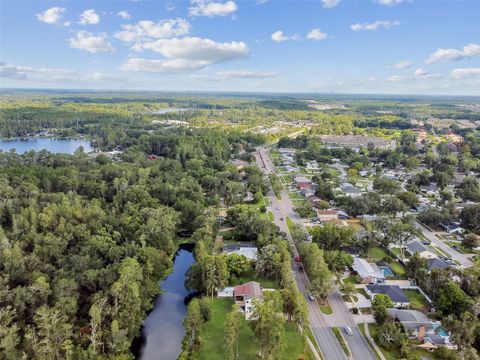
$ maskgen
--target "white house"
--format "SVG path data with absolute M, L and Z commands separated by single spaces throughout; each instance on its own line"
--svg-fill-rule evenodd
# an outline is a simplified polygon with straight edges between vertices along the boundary
M 355 256 L 352 267 L 354 271 L 358 273 L 361 278 L 363 283 L 371 284 L 382 283 L 385 281 L 385 276 L 383 272 L 377 265 L 373 263 L 369 263 L 364 259 Z

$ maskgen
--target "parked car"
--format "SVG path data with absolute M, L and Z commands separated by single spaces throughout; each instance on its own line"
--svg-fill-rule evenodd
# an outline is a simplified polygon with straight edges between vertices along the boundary
M 309 294 L 308 297 L 310 301 L 315 301 L 315 299 L 313 295 Z
M 300 256 L 295 256 L 294 258 L 295 262 L 300 262 L 301 260 Z
M 282 217 L 279 219 L 282 221 L 285 219 Z
M 353 335 L 353 333 L 352 329 L 348 326 L 346 326 L 345 328 L 344 326 L 344 331 L 349 335 Z
M 303 266 L 301 266 L 301 264 L 298 268 L 299 272 L 302 272 L 303 274 L 304 270 Z

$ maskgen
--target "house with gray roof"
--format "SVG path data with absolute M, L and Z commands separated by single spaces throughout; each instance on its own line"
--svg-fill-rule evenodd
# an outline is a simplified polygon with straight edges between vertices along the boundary
M 407 307 L 410 305 L 410 301 L 401 288 L 397 285 L 372 284 L 366 286 L 366 291 L 370 296 L 373 299 L 376 295 L 381 294 L 388 295 L 394 303 L 394 307 L 398 308 Z
M 419 339 L 419 340 L 423 341 L 426 336 L 435 335 L 435 329 L 441 324 L 434 322 L 430 319 L 423 313 L 419 311 L 414 310 L 392 309 L 387 309 L 389 315 L 396 321 L 400 322 L 405 330 L 406 333 L 410 335 L 410 337 Z
M 413 256 L 414 254 L 418 253 L 420 257 L 428 259 L 434 258 L 438 257 L 433 253 L 424 245 L 419 241 L 417 240 L 413 240 L 406 244 L 406 251 L 409 255 Z
M 361 278 L 363 284 L 370 284 L 383 283 L 385 280 L 385 276 L 383 272 L 377 265 L 373 263 L 369 263 L 364 259 L 355 256 L 352 268 Z
M 427 259 L 428 269 L 429 272 L 435 269 L 441 269 L 445 270 L 452 266 L 442 259 L 436 258 L 432 258 L 434 259 Z

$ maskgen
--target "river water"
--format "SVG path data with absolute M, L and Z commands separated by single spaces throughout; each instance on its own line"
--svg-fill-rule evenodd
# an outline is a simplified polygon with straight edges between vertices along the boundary
M 183 324 L 183 320 L 186 313 L 186 303 L 189 298 L 190 293 L 184 287 L 185 274 L 190 267 L 195 261 L 192 252 L 193 246 L 185 245 L 187 246 L 181 246 L 175 255 L 173 270 L 160 284 L 162 292 L 155 300 L 153 309 L 144 321 L 140 343 L 133 346 L 136 347 L 137 358 L 141 360 L 176 360 L 181 351 L 181 343 L 185 334 Z
M 61 153 L 72 154 L 81 146 L 83 146 L 85 152 L 91 152 L 93 149 L 90 142 L 86 140 L 74 139 L 41 138 L 33 138 L 29 139 L 14 139 L 12 140 L 0 139 L 0 150 L 7 152 L 14 148 L 19 155 L 32 150 L 39 152 L 38 151 L 45 149 L 53 153 Z

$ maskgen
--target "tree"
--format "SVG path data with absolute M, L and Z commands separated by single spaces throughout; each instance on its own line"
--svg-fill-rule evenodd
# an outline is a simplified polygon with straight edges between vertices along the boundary
M 388 312 L 386 307 L 383 305 L 377 305 L 373 310 L 373 314 L 375 321 L 378 326 L 383 325 L 388 322 L 391 322 L 391 318 Z
M 200 329 L 203 324 L 203 318 L 201 312 L 200 303 L 198 298 L 192 299 L 187 308 L 187 313 L 184 320 L 184 327 L 186 332 L 185 337 L 183 341 L 183 347 L 187 350 L 194 353 L 198 350 L 201 344 Z
M 15 321 L 15 310 L 10 306 L 0 308 L 0 349 L 6 360 L 14 360 L 20 358 L 19 352 L 17 348 L 20 342 L 20 338 L 18 332 L 19 328 Z
M 391 308 L 395 305 L 394 304 L 392 300 L 388 295 L 384 294 L 376 294 L 373 299 L 372 302 L 372 308 L 374 309 L 379 306 L 382 306 L 386 308 Z
M 448 330 L 452 332 L 452 336 L 453 340 L 457 345 L 459 350 L 471 347 L 475 340 L 475 331 L 476 325 L 479 321 L 474 315 L 469 312 L 464 312 L 458 318 L 453 316 L 448 316 L 445 323 Z
M 472 233 L 468 234 L 465 234 L 463 239 L 462 241 L 462 245 L 467 248 L 472 249 L 476 247 L 480 246 L 480 236 Z
M 249 322 L 253 332 L 255 341 L 258 343 L 260 356 L 262 359 L 271 360 L 276 359 L 277 355 L 282 352 L 284 345 L 284 332 L 285 318 L 279 310 L 281 309 L 277 300 L 273 299 L 265 299 L 262 301 L 254 300 L 254 311 L 253 318 L 256 319 Z
M 463 313 L 469 309 L 471 305 L 471 300 L 460 287 L 457 283 L 450 280 L 446 282 L 440 290 L 438 294 L 438 298 L 436 301 L 436 307 L 444 314 L 455 314 L 459 315 Z
M 301 218 L 311 218 L 317 215 L 316 214 L 316 213 L 312 207 L 311 205 L 306 202 L 298 206 L 294 209 Z
M 334 250 L 332 251 L 324 251 L 324 258 L 327 264 L 329 269 L 336 274 L 339 275 L 344 272 L 345 268 L 350 267 L 353 263 L 353 257 L 349 254 L 339 250 Z
M 232 360 L 239 356 L 239 346 L 238 348 L 240 331 L 242 323 L 242 315 L 237 305 L 233 305 L 231 311 L 226 315 L 224 329 L 224 340 L 225 360 Z
M 377 335 L 377 339 L 378 344 L 386 350 L 390 350 L 397 347 L 400 347 L 404 338 L 404 336 L 399 328 L 396 324 L 391 322 L 387 322 L 382 325 L 378 328 Z
M 338 249 L 342 246 L 352 244 L 355 232 L 353 228 L 349 227 L 340 226 L 335 224 L 328 223 L 321 227 L 315 227 L 313 231 L 312 236 L 313 241 L 319 245 L 326 250 L 333 250 Z
M 480 201 L 480 184 L 476 178 L 472 177 L 466 177 L 463 182 L 459 185 L 457 189 L 457 193 L 465 200 L 469 200 L 477 202 Z
M 226 258 L 226 262 L 228 270 L 230 274 L 230 280 L 236 277 L 240 276 L 252 268 L 251 261 L 244 256 L 245 255 L 240 255 L 236 253 L 230 253 Z
M 428 263 L 426 259 L 420 257 L 419 253 L 415 253 L 412 257 L 409 258 L 409 261 L 406 266 L 407 274 L 408 277 L 418 283 L 420 279 L 424 278 L 426 275 L 428 267 Z
M 357 292 L 354 284 L 347 282 L 345 282 L 340 285 L 340 290 L 343 295 L 347 297 L 351 297 L 351 296 L 356 294 Z
M 475 204 L 473 205 L 468 205 L 461 211 L 460 216 L 461 221 L 463 226 L 467 229 L 472 231 L 478 235 L 480 235 L 480 204 Z
M 400 190 L 400 184 L 395 180 L 390 179 L 383 177 L 376 177 L 373 183 L 373 188 L 383 194 L 389 194 L 393 195 L 394 194 Z
M 299 248 L 299 253 L 302 259 L 302 262 L 308 275 L 310 280 L 309 289 L 313 296 L 322 300 L 325 300 L 330 293 L 333 287 L 332 282 L 332 275 L 324 259 L 322 250 L 314 243 L 303 243 Z

